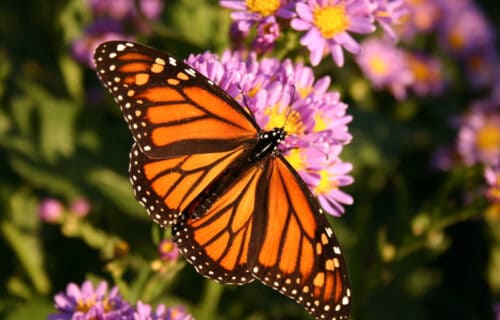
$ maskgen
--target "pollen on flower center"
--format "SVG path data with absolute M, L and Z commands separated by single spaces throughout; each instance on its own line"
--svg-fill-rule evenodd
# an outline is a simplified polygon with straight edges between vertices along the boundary
M 291 149 L 285 156 L 285 157 L 288 161 L 297 171 L 304 170 L 306 166 L 300 150 L 301 149 Z
M 268 16 L 273 14 L 280 6 L 280 0 L 246 0 L 246 4 L 249 10 L 253 12 L 261 14 L 263 16 Z
M 280 105 L 276 105 L 268 108 L 263 112 L 270 118 L 266 126 L 265 125 L 266 130 L 270 130 L 274 128 L 284 126 L 285 131 L 289 134 L 302 134 L 305 130 L 304 125 L 302 121 L 300 113 L 293 109 L 288 115 L 284 112 L 282 110 L 279 106 Z
M 331 178 L 329 172 L 324 169 L 319 172 L 320 178 L 319 182 L 315 189 L 316 194 L 324 194 L 329 192 L 334 189 L 337 189 L 337 187 Z
M 482 151 L 491 151 L 500 150 L 500 128 L 491 123 L 487 123 L 478 131 L 476 138 L 476 144 L 478 149 Z
M 85 300 L 81 299 L 77 301 L 77 304 L 76 309 L 84 313 L 88 312 L 95 304 L 95 297 L 93 297 Z
M 462 34 L 457 31 L 455 31 L 450 33 L 448 39 L 449 43 L 454 49 L 458 50 L 463 48 L 465 44 L 465 40 Z
M 370 59 L 370 64 L 369 62 L 370 67 L 375 74 L 378 75 L 383 75 L 387 73 L 387 65 L 383 59 L 379 56 L 375 56 Z
M 348 18 L 346 14 L 344 5 L 335 5 L 327 7 L 314 9 L 313 15 L 314 23 L 324 37 L 328 39 L 332 38 L 338 34 L 347 30 L 350 24 Z

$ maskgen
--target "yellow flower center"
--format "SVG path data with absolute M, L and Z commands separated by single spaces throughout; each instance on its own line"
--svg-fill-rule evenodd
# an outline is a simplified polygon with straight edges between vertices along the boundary
M 492 203 L 486 210 L 485 216 L 488 221 L 496 223 L 500 223 L 500 202 L 496 203 Z
M 476 138 L 476 145 L 478 149 L 482 151 L 493 152 L 500 152 L 500 128 L 496 125 L 488 121 L 478 132 Z
M 384 60 L 379 56 L 374 56 L 370 59 L 369 64 L 369 65 L 371 69 L 375 74 L 380 76 L 386 74 L 388 69 L 388 67 Z
M 327 123 L 324 118 L 322 114 L 319 112 L 318 111 L 315 115 L 314 120 L 315 118 L 315 124 L 313 130 L 315 132 L 319 132 L 328 129 Z
M 261 89 L 260 84 L 257 84 L 247 92 L 247 96 L 250 98 L 255 96 L 260 90 Z
M 86 300 L 78 300 L 77 303 L 76 309 L 77 311 L 81 311 L 83 313 L 87 313 L 95 304 L 95 296 L 92 297 Z
M 298 92 L 300 97 L 302 98 L 306 98 L 312 91 L 312 86 L 306 86 L 308 87 L 303 87 L 297 88 L 297 92 Z
M 280 0 L 246 0 L 246 5 L 251 12 L 258 13 L 262 15 L 263 16 L 268 16 L 273 14 L 280 6 Z
M 329 192 L 334 189 L 337 189 L 337 185 L 332 181 L 330 174 L 327 170 L 322 170 L 319 172 L 320 176 L 320 181 L 318 185 L 315 189 L 315 194 L 325 194 Z
M 287 134 L 302 134 L 305 130 L 304 126 L 301 119 L 300 113 L 294 110 L 288 113 L 288 118 L 286 118 L 287 112 L 282 111 L 279 105 L 275 105 L 275 106 L 267 108 L 264 113 L 270 118 L 265 128 L 266 130 L 270 130 L 274 128 L 279 127 L 285 126 L 284 128 Z
M 462 49 L 464 47 L 464 43 L 465 41 L 463 36 L 460 32 L 456 31 L 454 31 L 450 33 L 448 37 L 448 41 L 451 47 L 456 50 Z
M 292 166 L 292 167 L 298 171 L 306 169 L 305 168 L 305 162 L 302 156 L 300 149 L 291 149 L 285 156 L 285 157 Z
M 430 73 L 426 64 L 419 60 L 415 58 L 410 57 L 409 60 L 409 64 L 412 72 L 414 76 L 415 80 L 420 81 L 420 82 L 428 80 L 430 76 Z
M 343 3 L 339 5 L 333 5 L 326 7 L 320 8 L 316 8 L 313 13 L 313 20 L 315 25 L 320 31 L 324 38 L 329 39 L 333 38 L 338 34 L 343 32 L 348 29 L 350 24 L 347 15 L 346 17 L 345 7 Z
M 174 242 L 166 241 L 163 243 L 162 244 L 160 250 L 163 253 L 168 253 L 174 250 L 175 248 L 175 247 L 173 243 Z

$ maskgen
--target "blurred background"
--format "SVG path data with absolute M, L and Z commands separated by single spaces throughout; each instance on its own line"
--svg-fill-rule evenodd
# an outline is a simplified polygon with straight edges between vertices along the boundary
M 199 276 L 166 239 L 169 235 L 151 222 L 143 208 L 135 201 L 128 178 L 128 154 L 132 140 L 119 108 L 97 80 L 91 59 L 92 49 L 101 41 L 118 38 L 138 41 L 180 57 L 209 50 L 217 54 L 235 45 L 230 11 L 214 0 L 155 1 L 151 0 L 109 1 L 78 0 L 32 1 L 0 1 L 0 249 L 3 255 L 0 271 L 0 319 L 43 319 L 56 312 L 53 296 L 71 283 L 108 281 L 110 287 L 117 286 L 123 298 L 133 305 L 139 300 L 152 305 L 182 306 L 199 320 L 244 319 L 260 320 L 311 319 L 299 305 L 258 282 L 243 286 L 222 286 Z M 345 255 L 353 287 L 353 319 L 500 319 L 500 67 L 496 34 L 499 30 L 500 4 L 494 1 L 452 0 L 445 1 L 407 0 L 403 25 L 413 24 L 399 33 L 400 42 L 391 44 L 410 55 L 415 54 L 414 83 L 377 83 L 359 59 L 345 52 L 346 64 L 340 68 L 327 58 L 313 70 L 317 77 L 328 74 L 353 118 L 348 127 L 353 140 L 343 148 L 341 159 L 352 164 L 354 183 L 341 189 L 355 200 L 342 217 L 330 219 Z M 265 54 L 279 58 L 289 57 L 309 64 L 307 51 L 299 45 L 300 33 L 290 29 L 280 44 Z M 472 49 L 465 53 L 455 50 L 453 39 Z M 355 35 L 363 47 L 372 35 Z M 458 40 L 452 36 L 455 26 L 465 36 Z M 446 8 L 463 6 L 467 6 L 457 13 Z

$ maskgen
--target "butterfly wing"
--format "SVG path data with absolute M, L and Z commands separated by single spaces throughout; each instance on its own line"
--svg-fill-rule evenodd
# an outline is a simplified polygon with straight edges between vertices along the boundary
M 194 220 L 184 215 L 173 228 L 174 240 L 187 260 L 203 275 L 219 282 L 243 284 L 251 281 L 255 278 L 295 300 L 318 319 L 346 319 L 350 311 L 350 286 L 346 268 L 339 246 L 328 222 L 305 184 L 289 164 L 281 157 L 270 158 L 265 164 L 252 167 L 219 198 L 204 215 Z
M 262 232 L 255 235 L 251 240 L 260 243 L 260 248 L 256 254 L 252 274 L 262 282 L 303 305 L 305 309 L 317 319 L 347 319 L 351 309 L 350 290 L 350 284 L 346 267 L 339 245 L 325 216 L 306 185 L 296 172 L 282 156 L 270 160 L 267 174 L 268 182 L 267 188 L 257 196 L 261 201 L 261 208 L 256 209 L 265 211 Z
M 173 57 L 148 47 L 136 43 L 120 41 L 110 41 L 99 45 L 94 54 L 97 73 L 104 86 L 111 92 L 121 109 L 136 142 L 143 153 L 152 158 L 165 158 L 196 153 L 207 153 L 227 151 L 236 148 L 246 141 L 255 139 L 259 128 L 251 116 L 232 98 L 197 71 Z
M 130 153 L 130 178 L 136 199 L 144 206 L 152 219 L 163 227 L 167 227 L 175 223 L 180 213 L 217 177 L 233 162 L 242 154 L 244 147 L 240 147 L 232 150 L 215 153 L 202 153 L 172 157 L 165 159 L 156 159 L 150 158 L 143 153 L 137 144 L 134 144 Z
M 254 211 L 256 205 L 255 192 L 261 182 L 264 171 L 261 166 L 254 166 L 238 179 L 211 207 L 205 214 L 198 218 L 194 219 L 186 215 L 182 216 L 172 230 L 173 238 L 183 255 L 196 269 L 202 275 L 221 283 L 230 284 L 242 284 L 250 282 L 255 279 L 249 270 L 251 266 L 249 259 L 252 255 L 250 251 L 259 250 L 252 241 L 252 233 L 255 232 Z

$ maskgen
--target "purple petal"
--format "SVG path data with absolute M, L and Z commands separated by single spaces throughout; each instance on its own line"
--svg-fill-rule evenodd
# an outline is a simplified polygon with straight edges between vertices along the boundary
M 292 28 L 299 31 L 303 31 L 307 30 L 311 27 L 311 23 L 300 19 L 295 18 L 291 20 L 290 24 Z
M 331 46 L 330 44 L 331 55 L 333 59 L 338 67 L 342 67 L 344 63 L 344 58 L 342 49 L 340 45 L 338 44 L 332 44 Z

